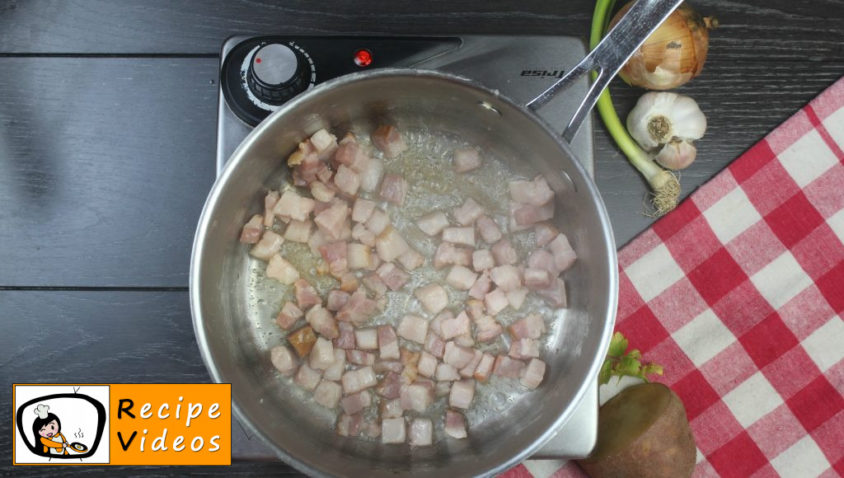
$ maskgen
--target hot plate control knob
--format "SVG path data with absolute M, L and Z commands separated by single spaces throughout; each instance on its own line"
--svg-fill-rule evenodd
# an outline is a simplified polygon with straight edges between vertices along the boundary
M 256 50 L 251 59 L 247 74 L 247 84 L 252 93 L 261 100 L 267 103 L 277 105 L 283 103 L 299 93 L 307 89 L 310 73 L 307 62 L 300 53 L 286 45 L 278 43 L 269 43 Z

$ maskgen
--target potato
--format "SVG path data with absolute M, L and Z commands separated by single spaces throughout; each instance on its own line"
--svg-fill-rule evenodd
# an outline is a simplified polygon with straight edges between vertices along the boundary
M 658 383 L 643 383 L 625 389 L 602 406 L 599 412 L 597 444 L 591 455 L 578 463 L 592 478 L 624 477 L 629 478 L 646 477 L 651 478 L 668 477 L 672 478 L 691 477 L 695 465 L 696 447 L 683 404 L 677 395 L 667 387 Z

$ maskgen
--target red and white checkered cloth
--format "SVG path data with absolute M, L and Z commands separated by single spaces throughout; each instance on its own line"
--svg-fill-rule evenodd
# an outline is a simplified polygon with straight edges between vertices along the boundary
M 629 340 L 631 347 L 641 349 L 645 359 L 664 365 L 666 374 L 660 379 L 683 399 L 699 451 L 695 477 L 785 477 L 844 476 L 844 237 L 844 77 L 731 164 L 619 252 L 620 292 L 617 327 Z M 528 461 L 503 474 L 508 478 L 585 477 L 574 463 Z

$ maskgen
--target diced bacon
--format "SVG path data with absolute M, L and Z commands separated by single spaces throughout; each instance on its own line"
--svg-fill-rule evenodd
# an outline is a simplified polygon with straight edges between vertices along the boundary
M 339 286 L 340 290 L 342 291 L 351 293 L 358 289 L 359 283 L 357 277 L 351 272 L 346 271 L 337 278 L 340 283 Z
M 335 409 L 342 395 L 342 389 L 340 385 L 335 382 L 322 380 L 314 391 L 314 401 L 324 407 L 331 409 Z
M 433 425 L 430 419 L 424 418 L 415 418 L 411 423 L 409 437 L 410 446 L 428 446 L 432 445 L 433 431 Z
M 363 391 L 343 397 L 340 402 L 340 405 L 344 412 L 349 415 L 358 413 L 368 407 L 372 404 L 372 397 L 370 392 L 364 389 Z
M 373 365 L 373 369 L 377 374 L 381 374 L 389 372 L 401 373 L 404 367 L 404 366 L 400 361 L 390 360 L 379 360 Z
M 380 400 L 380 414 L 381 418 L 392 418 L 401 417 L 404 411 L 401 406 L 400 399 L 394 399 L 390 400 Z
M 453 165 L 456 172 L 463 173 L 473 170 L 481 166 L 482 161 L 477 149 L 471 148 L 460 148 L 453 151 Z
M 377 236 L 381 234 L 390 224 L 390 219 L 386 212 L 379 208 L 377 208 L 372 213 L 365 223 L 367 229 Z
M 342 241 L 331 242 L 320 247 L 320 254 L 328 265 L 331 274 L 337 276 L 348 270 L 348 248 L 346 243 Z
M 524 270 L 524 282 L 526 287 L 532 290 L 548 288 L 547 287 L 551 284 L 552 278 L 550 273 L 546 269 L 530 268 L 530 267 Z
M 403 204 L 407 193 L 408 185 L 405 179 L 401 176 L 396 174 L 389 173 L 384 176 L 379 192 L 379 196 L 383 199 L 399 206 Z
M 575 261 L 577 257 L 568 240 L 564 234 L 560 233 L 548 244 L 548 248 L 553 255 L 556 268 L 561 272 L 569 268 Z
M 324 129 L 320 129 L 310 137 L 310 141 L 319 155 L 319 159 L 324 161 L 330 157 L 337 148 L 337 144 L 336 137 Z
M 360 186 L 360 176 L 350 168 L 344 165 L 340 165 L 334 176 L 334 183 L 339 190 L 353 197 L 357 193 Z
M 240 237 L 240 242 L 246 244 L 254 244 L 258 243 L 261 237 L 264 232 L 263 217 L 257 214 L 252 216 L 248 222 L 243 227 Z
M 330 239 L 337 240 L 341 239 L 343 234 L 344 224 L 350 212 L 348 207 L 344 201 L 339 200 L 335 200 L 329 208 L 319 213 L 315 217 L 314 222 L 326 235 Z
M 471 320 L 477 320 L 484 316 L 485 308 L 484 303 L 480 300 L 474 299 L 470 299 L 465 302 L 466 307 L 465 310 Z
M 288 301 L 283 306 L 276 320 L 278 324 L 281 328 L 286 330 L 293 326 L 304 314 L 296 305 Z
M 450 392 L 452 382 L 446 381 L 441 382 L 437 382 L 435 388 L 435 395 L 437 398 L 444 397 L 448 396 Z
M 296 358 L 292 352 L 286 346 L 280 345 L 272 348 L 270 352 L 270 359 L 272 364 L 282 375 L 289 376 L 296 370 L 297 362 Z
M 295 378 L 296 383 L 304 389 L 309 391 L 313 391 L 319 383 L 322 377 L 322 371 L 312 369 L 307 363 L 303 363 L 299 368 Z
M 301 310 L 305 310 L 314 305 L 321 304 L 321 297 L 313 286 L 305 279 L 299 279 L 294 283 L 295 295 L 298 306 Z
M 448 305 L 449 299 L 448 295 L 445 289 L 438 284 L 429 284 L 429 285 L 417 288 L 414 292 L 415 297 L 419 300 L 425 310 L 432 314 L 437 314 L 443 310 Z
M 374 328 L 361 328 L 355 330 L 355 341 L 359 349 L 366 350 L 378 350 L 378 341 L 377 330 Z
M 334 340 L 334 345 L 336 348 L 349 350 L 356 348 L 355 334 L 355 330 L 354 326 L 347 322 L 338 322 L 338 328 L 339 334 L 338 338 Z
M 546 369 L 546 365 L 544 361 L 534 358 L 533 357 L 524 370 L 520 379 L 520 383 L 527 388 L 534 389 L 538 387 L 543 380 Z
M 331 183 L 331 179 L 333 174 L 333 172 L 324 162 L 320 162 L 317 167 L 316 174 L 316 179 L 322 182 L 327 185 Z
M 400 399 L 402 408 L 406 410 L 411 410 L 422 413 L 426 411 L 433 401 L 433 389 L 420 384 L 413 384 L 401 386 Z
M 536 206 L 541 206 L 547 203 L 553 199 L 554 193 L 550 188 L 543 176 L 539 175 L 531 181 L 513 181 L 509 183 L 509 187 L 511 199 L 516 202 Z
M 480 361 L 475 369 L 473 376 L 477 381 L 482 382 L 486 382 L 491 374 L 495 360 L 495 356 L 488 353 L 484 353 Z
M 331 341 L 322 337 L 318 337 L 309 355 L 309 363 L 312 368 L 320 370 L 324 370 L 334 363 L 334 349 Z
M 346 355 L 345 350 L 334 348 L 334 362 L 324 371 L 323 376 L 324 379 L 334 381 L 340 381 L 345 369 L 346 359 Z
M 363 282 L 367 289 L 369 289 L 377 298 L 381 298 L 385 295 L 388 288 L 381 278 L 376 274 L 373 273 L 363 278 Z
M 536 290 L 536 292 L 549 306 L 557 308 L 565 308 L 567 304 L 565 284 L 563 280 L 557 277 L 548 288 Z
M 309 184 L 311 194 L 317 201 L 324 202 L 329 202 L 335 197 L 336 193 L 335 189 L 332 187 L 330 187 L 320 181 L 314 181 Z M 335 181 L 336 183 L 336 176 Z
M 396 418 L 387 418 L 382 420 L 381 433 L 381 442 L 384 444 L 396 444 L 405 443 L 406 439 L 406 427 L 404 419 L 405 418 L 400 417 Z
M 376 207 L 376 202 L 361 198 L 356 198 L 352 211 L 352 220 L 361 223 L 365 223 L 370 218 Z
M 359 172 L 361 179 L 361 190 L 371 193 L 376 191 L 384 173 L 384 165 L 383 161 L 377 158 L 369 158 L 362 170 L 357 171 Z
M 306 320 L 313 328 L 316 332 L 330 339 L 334 339 L 339 337 L 339 330 L 336 322 L 331 312 L 325 309 L 319 304 L 317 304 L 310 309 L 305 315 Z
M 397 328 L 397 335 L 405 339 L 421 344 L 424 344 L 428 330 L 428 321 L 421 317 L 413 315 L 405 315 L 402 319 Z
M 475 382 L 471 379 L 464 379 L 456 382 L 452 384 L 451 391 L 449 397 L 449 405 L 455 408 L 468 409 L 470 406 L 474 396 L 475 388 Z
M 467 348 L 472 348 L 475 344 L 474 339 L 470 333 L 466 333 L 458 336 L 454 338 L 454 344 Z
M 493 244 L 497 242 L 502 238 L 502 234 L 498 226 L 494 220 L 486 216 L 481 216 L 477 219 L 476 223 L 478 230 L 483 241 L 489 244 Z
M 503 333 L 503 328 L 495 319 L 490 316 L 484 316 L 475 321 L 475 337 L 478 342 L 488 342 L 494 339 Z
M 429 236 L 437 236 L 443 229 L 449 225 L 449 222 L 446 214 L 440 211 L 436 211 L 427 214 L 419 218 L 416 223 L 420 230 Z
M 304 357 L 309 354 L 317 338 L 311 326 L 307 325 L 287 335 L 288 341 L 294 349 L 299 357 Z
M 459 372 L 462 377 L 469 378 L 473 377 L 475 370 L 479 364 L 484 354 L 480 350 L 474 349 L 474 356 L 471 362 L 459 371 Z
M 443 320 L 441 326 L 442 335 L 443 339 L 448 340 L 461 335 L 471 333 L 471 325 L 470 320 L 465 311 L 462 311 L 454 318 Z
M 471 270 L 463 266 L 455 265 L 450 270 L 446 278 L 446 283 L 458 290 L 469 290 L 475 282 L 478 277 L 478 275 Z
M 286 190 L 280 197 L 273 209 L 273 213 L 277 216 L 284 219 L 291 219 L 301 221 L 307 220 L 309 215 L 314 209 L 316 203 L 313 199 L 302 197 L 292 190 Z
M 475 201 L 471 198 L 467 198 L 462 205 L 453 210 L 453 215 L 455 219 L 460 225 L 465 226 L 473 224 L 477 219 L 483 215 L 484 211 L 482 207 Z
M 410 275 L 394 265 L 393 263 L 385 262 L 377 269 L 376 273 L 391 290 L 394 291 L 401 289 L 410 278 Z
M 496 375 L 508 378 L 519 378 L 525 366 L 525 363 L 519 360 L 513 359 L 504 355 L 500 355 L 496 357 L 493 369 L 493 374 Z
M 378 333 L 379 355 L 382 360 L 387 359 L 400 359 L 400 354 L 398 344 L 398 339 L 395 331 L 391 325 L 382 325 L 377 328 Z
M 540 249 L 532 252 L 527 261 L 528 268 L 541 269 L 547 270 L 550 274 L 552 279 L 558 275 L 560 271 L 556 267 L 553 255 L 545 249 Z
M 287 164 L 291 167 L 301 165 L 306 158 L 311 158 L 314 160 L 318 160 L 316 149 L 309 140 L 304 140 L 298 144 L 298 149 L 288 157 Z
M 512 265 L 518 263 L 518 257 L 517 252 L 508 239 L 502 239 L 493 246 L 491 250 L 497 264 L 500 265 Z
M 381 428 L 377 422 L 365 422 L 362 428 L 362 432 L 363 436 L 370 438 L 378 438 L 381 434 Z
M 363 225 L 364 224 L 356 223 L 352 229 L 351 233 L 353 239 L 358 241 L 364 244 L 369 247 L 374 247 L 375 241 L 376 236 Z
M 446 342 L 443 360 L 443 362 L 459 370 L 469 364 L 474 357 L 474 350 L 457 345 L 452 341 Z
M 469 297 L 479 300 L 483 300 L 491 288 L 492 282 L 488 271 L 483 271 L 470 289 L 468 293 Z
M 401 382 L 399 374 L 395 372 L 388 372 L 378 384 L 376 388 L 376 393 L 388 400 L 397 399 L 400 397 L 401 386 Z
M 313 231 L 308 241 L 308 245 L 311 250 L 314 254 L 319 254 L 319 248 L 329 242 L 325 234 L 321 230 Z
M 391 125 L 381 125 L 371 135 L 371 140 L 374 146 L 383 152 L 387 158 L 394 158 L 407 149 L 407 145 L 401 135 L 397 128 Z
M 521 338 L 523 339 L 515 340 L 511 343 L 508 355 L 516 359 L 526 359 L 539 357 L 539 343 L 537 340 L 529 338 Z
M 350 295 L 349 293 L 338 289 L 333 289 L 328 292 L 326 299 L 326 309 L 330 311 L 335 312 L 339 311 L 348 302 Z
M 473 268 L 476 272 L 480 272 L 484 270 L 490 269 L 495 266 L 495 260 L 492 254 L 489 250 L 483 249 L 474 251 L 472 257 L 472 262 Z
M 534 228 L 536 243 L 537 247 L 543 247 L 552 241 L 559 234 L 559 230 L 554 226 L 546 221 L 535 225 Z
M 434 256 L 433 263 L 435 268 L 439 269 L 447 265 L 453 265 L 470 266 L 472 259 L 472 250 L 468 248 L 455 246 L 454 244 L 447 242 L 442 242 L 438 247 Z
M 276 254 L 271 257 L 266 269 L 266 276 L 269 278 L 274 279 L 286 285 L 289 285 L 295 282 L 299 277 L 299 273 L 295 267 L 278 254 Z
M 460 376 L 456 368 L 448 364 L 443 363 L 439 363 L 436 368 L 436 372 L 435 372 L 437 381 L 453 381 L 460 380 Z
M 376 250 L 380 259 L 386 262 L 391 262 L 409 250 L 409 246 L 405 240 L 395 228 L 389 226 L 381 233 L 376 237 Z
M 317 180 L 317 173 L 324 169 L 325 165 L 318 157 L 312 146 L 309 146 L 310 150 L 305 154 L 296 154 L 300 152 L 294 152 L 288 159 L 288 163 L 294 160 L 294 156 L 298 161 L 298 165 L 293 171 L 293 182 L 295 186 L 306 186 Z
M 281 250 L 284 239 L 279 235 L 272 231 L 266 231 L 257 243 L 250 250 L 249 254 L 254 257 L 261 260 L 268 261 Z
M 415 352 L 403 347 L 400 350 L 401 363 L 404 365 L 401 374 L 402 383 L 409 384 L 417 380 L 418 376 L 417 364 L 421 354 L 419 352 Z
M 355 349 L 350 350 L 346 350 L 346 360 L 350 363 L 356 365 L 374 365 L 376 359 L 375 354 Z
M 443 356 L 445 344 L 444 340 L 437 334 L 430 330 L 431 326 L 429 324 L 429 332 L 424 345 L 425 350 L 435 357 L 440 358 Z
M 442 232 L 442 239 L 444 241 L 460 245 L 464 245 L 474 247 L 475 243 L 474 227 L 445 227 Z
M 314 215 L 315 216 L 328 209 L 336 202 L 332 200 L 333 201 L 326 202 L 316 201 L 313 213 Z
M 275 216 L 273 210 L 281 194 L 277 191 L 269 191 L 265 197 L 264 202 L 263 225 L 267 227 L 272 227 L 274 223 Z
M 437 358 L 433 355 L 427 352 L 422 351 L 417 367 L 418 373 L 426 377 L 430 378 L 434 376 L 436 372 L 436 368 L 438 364 Z
M 408 271 L 412 271 L 424 264 L 424 257 L 418 252 L 411 248 L 408 251 L 398 257 L 398 262 Z
M 291 220 L 288 224 L 284 233 L 284 238 L 290 242 L 307 243 L 311 237 L 312 223 L 309 221 L 301 221 Z
M 510 307 L 516 310 L 520 310 L 526 299 L 528 293 L 528 289 L 522 287 L 506 292 L 506 294 Z
M 360 172 L 365 169 L 369 160 L 368 154 L 361 145 L 354 141 L 341 142 L 333 158 L 333 164 L 338 165 L 343 165 L 347 166 L 356 172 Z
M 530 226 L 539 222 L 552 219 L 554 215 L 555 206 L 554 202 L 550 202 L 545 205 L 541 206 L 525 205 L 521 205 L 513 209 L 512 218 L 515 224 L 522 227 Z
M 505 292 L 517 289 L 521 287 L 521 278 L 518 268 L 512 265 L 501 265 L 490 270 L 490 276 L 492 280 L 499 288 Z
M 349 270 L 368 269 L 371 265 L 371 248 L 365 245 L 358 243 L 349 243 L 347 246 L 347 259 Z
M 337 320 L 351 322 L 357 325 L 361 325 L 369 319 L 375 311 L 377 305 L 375 301 L 370 299 L 366 296 L 366 292 L 362 289 L 357 289 L 350 297 L 347 303 L 336 315 Z
M 497 288 L 485 295 L 484 302 L 487 313 L 491 315 L 496 315 L 509 305 L 509 302 L 506 296 L 506 293 L 499 288 Z
M 442 332 L 441 325 L 443 320 L 454 318 L 454 314 L 448 310 L 444 310 L 439 314 L 430 322 L 429 326 L 429 330 L 440 336 L 441 336 Z
M 510 335 L 515 339 L 529 338 L 534 339 L 539 339 L 543 333 L 547 331 L 543 318 L 538 314 L 532 313 L 512 323 L 508 328 Z
M 338 435 L 346 437 L 352 437 L 359 436 L 361 431 L 361 427 L 363 423 L 363 418 L 361 414 L 349 415 L 342 414 L 338 420 L 335 427 Z
M 342 377 L 343 393 L 348 395 L 349 394 L 356 393 L 368 388 L 375 386 L 377 382 L 376 376 L 371 366 L 366 366 L 355 370 L 345 372 Z
M 451 410 L 447 410 L 446 412 L 444 429 L 446 434 L 455 439 L 465 439 L 467 436 L 465 418 L 461 413 Z

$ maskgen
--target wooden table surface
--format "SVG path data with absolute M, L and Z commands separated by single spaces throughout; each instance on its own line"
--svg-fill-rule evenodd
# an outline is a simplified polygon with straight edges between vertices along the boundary
M 0 5 L 0 318 L 5 333 L 0 334 L 0 409 L 10 411 L 12 382 L 208 382 L 194 339 L 187 292 L 191 244 L 198 216 L 214 177 L 218 52 L 224 39 L 233 34 L 547 34 L 586 37 L 594 4 L 592 0 L 375 2 L 238 0 L 213 2 L 157 0 L 1 0 Z M 844 73 L 843 0 L 792 1 L 700 0 L 693 3 L 701 13 L 717 15 L 722 26 L 712 34 L 709 57 L 703 75 L 678 91 L 694 96 L 707 116 L 710 125 L 695 163 L 682 173 L 683 192 L 689 194 Z M 609 211 L 619 248 L 653 221 L 642 214 L 646 185 L 620 154 L 597 119 L 594 133 L 596 181 Z M 284 464 L 238 460 L 231 469 L 195 469 L 191 472 L 237 474 L 296 473 Z M 624 116 L 641 92 L 616 81 L 611 86 L 617 107 Z M 3 472 L 11 473 L 11 420 L 0 426 L 0 448 L 7 451 Z M 150 474 L 183 474 L 186 469 L 122 470 Z M 100 467 L 87 470 L 112 475 L 117 469 Z M 69 474 L 75 470 L 55 467 L 56 473 Z

